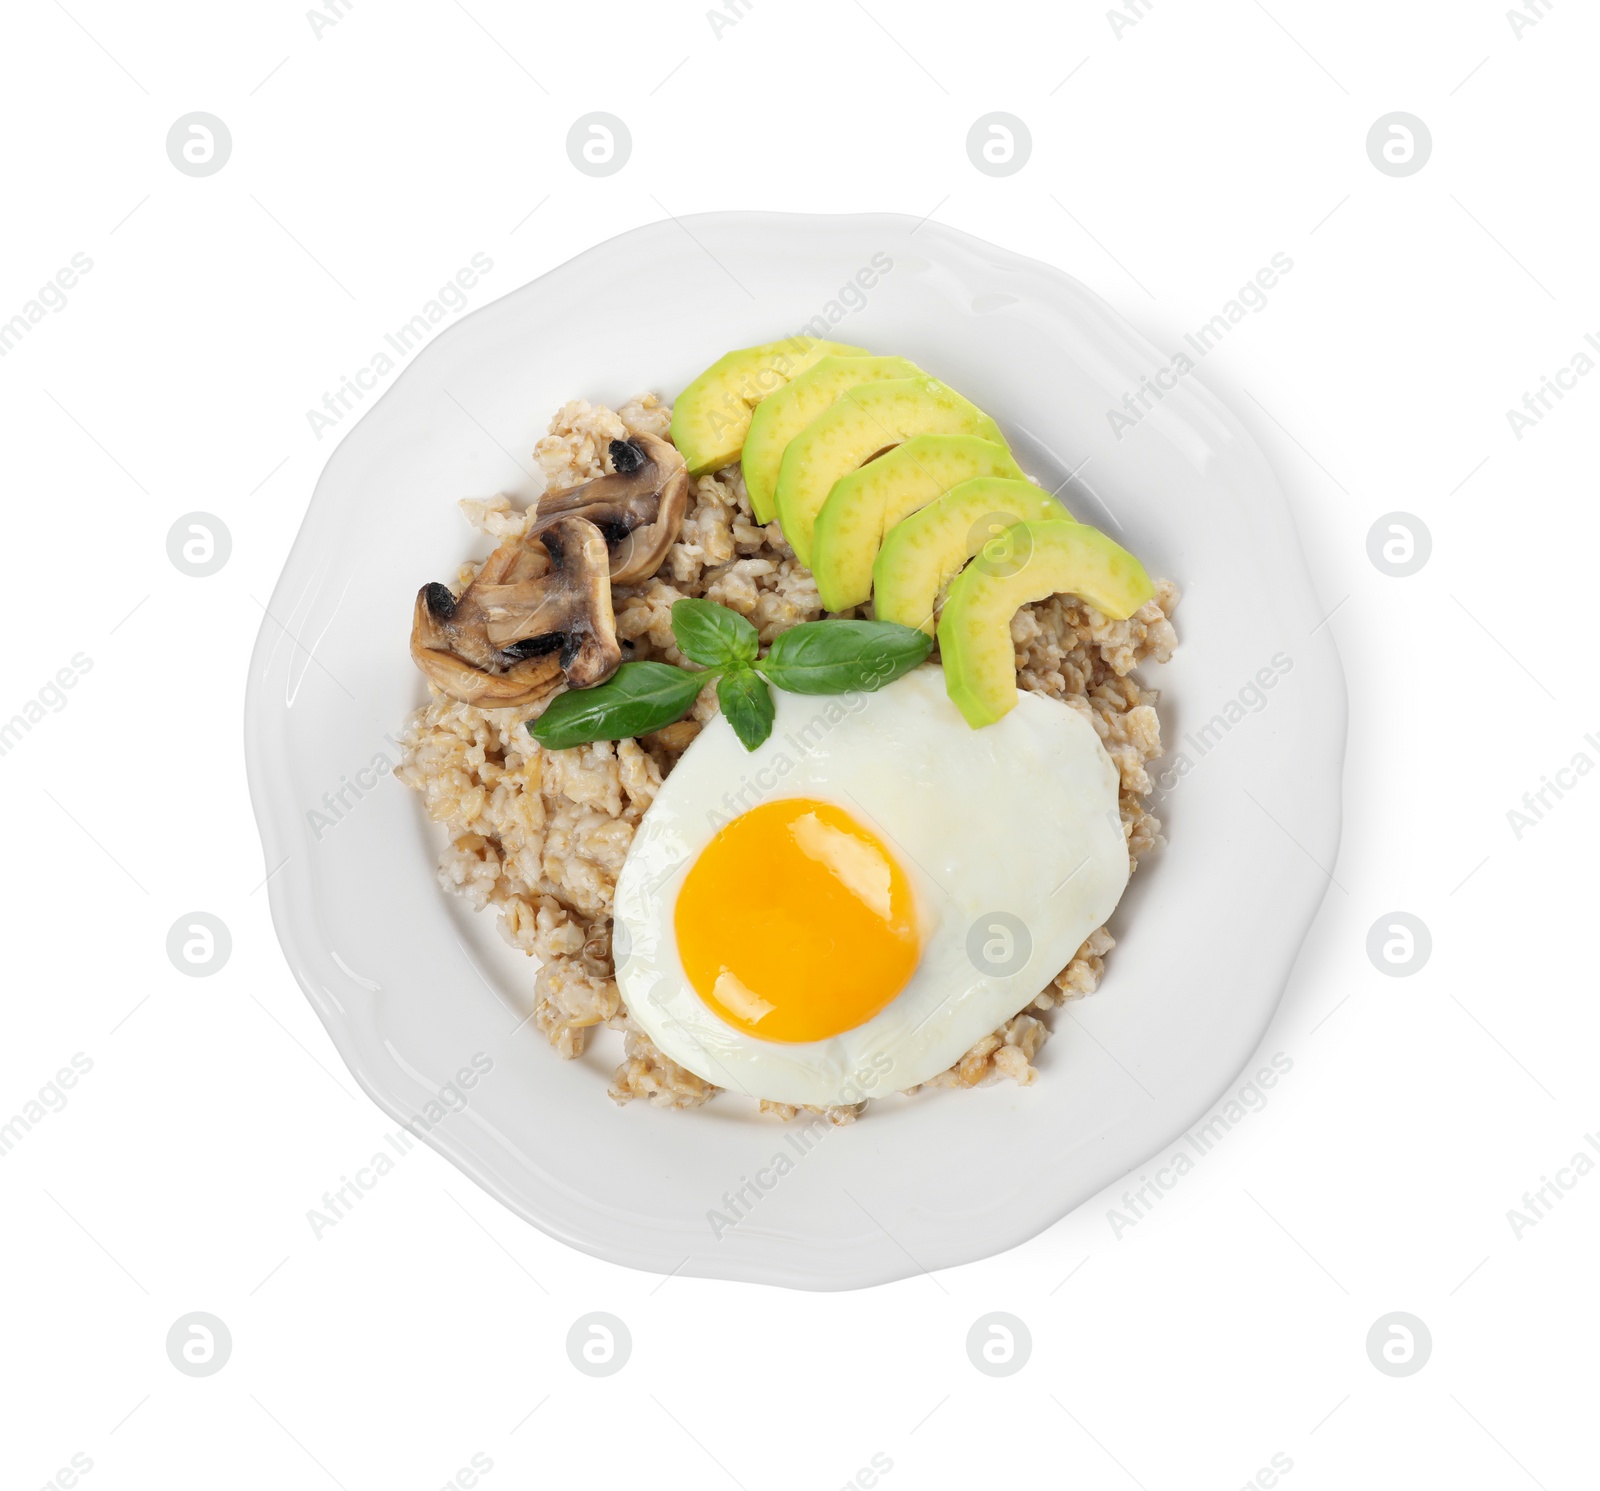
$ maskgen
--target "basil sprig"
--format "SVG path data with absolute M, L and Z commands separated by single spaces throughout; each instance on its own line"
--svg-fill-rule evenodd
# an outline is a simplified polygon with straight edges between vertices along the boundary
M 716 678 L 720 707 L 742 744 L 752 752 L 770 736 L 776 714 L 769 684 L 791 692 L 814 695 L 875 691 L 905 674 L 926 658 L 934 641 L 921 630 L 886 621 L 826 620 L 801 624 L 780 635 L 761 659 L 757 629 L 744 617 L 719 604 L 686 598 L 672 606 L 672 629 L 680 651 L 707 671 L 692 671 L 657 662 L 625 662 L 606 683 L 560 695 L 527 727 L 534 740 L 551 749 L 648 734 L 684 717 L 709 679 Z

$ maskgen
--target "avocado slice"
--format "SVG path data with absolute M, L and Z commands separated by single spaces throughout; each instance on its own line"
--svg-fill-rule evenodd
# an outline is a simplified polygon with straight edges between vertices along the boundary
M 865 355 L 865 349 L 806 336 L 795 336 L 730 352 L 706 369 L 683 390 L 674 405 L 670 434 L 693 476 L 715 471 L 738 460 L 754 409 L 766 396 L 829 355 Z
M 1021 606 L 1062 592 L 1077 595 L 1113 619 L 1126 619 L 1155 593 L 1141 562 L 1096 529 L 1065 520 L 1020 523 L 994 540 L 951 582 L 937 631 L 948 694 L 971 726 L 978 728 L 998 721 L 1015 706 L 1017 694 L 1011 620 Z
M 775 491 L 783 454 L 788 442 L 834 402 L 846 389 L 869 382 L 922 376 L 922 370 L 904 358 L 889 356 L 827 356 L 764 399 L 755 409 L 745 440 L 741 462 L 746 487 L 757 523 L 770 523 L 776 515 Z
M 848 390 L 789 442 L 781 462 L 776 501 L 785 538 L 802 562 L 810 566 L 814 523 L 836 480 L 863 465 L 877 453 L 920 434 L 967 434 L 1004 444 L 999 428 L 989 416 L 937 379 L 925 376 L 874 383 Z
M 1005 445 L 968 435 L 918 435 L 835 482 L 817 518 L 812 536 L 812 566 L 825 610 L 841 611 L 865 602 L 873 589 L 873 563 L 883 537 L 895 524 L 958 484 L 981 476 L 1023 478 L 1023 473 Z
M 1022 522 L 1072 521 L 1071 515 L 1058 500 L 1038 486 L 1023 480 L 979 477 L 957 485 L 930 504 L 903 519 L 887 531 L 872 571 L 875 617 L 935 633 L 934 614 L 938 596 L 976 553 L 1011 527 Z M 997 561 L 992 570 L 1006 567 Z

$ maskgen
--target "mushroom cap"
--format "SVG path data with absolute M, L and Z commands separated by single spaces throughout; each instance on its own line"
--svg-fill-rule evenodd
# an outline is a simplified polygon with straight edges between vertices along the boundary
M 605 536 L 610 555 L 610 579 L 613 585 L 631 584 L 653 575 L 678 537 L 688 502 L 688 473 L 683 458 L 672 444 L 650 434 L 638 434 L 609 444 L 613 472 L 540 500 L 530 534 L 537 535 L 563 515 L 578 514 L 596 525 Z

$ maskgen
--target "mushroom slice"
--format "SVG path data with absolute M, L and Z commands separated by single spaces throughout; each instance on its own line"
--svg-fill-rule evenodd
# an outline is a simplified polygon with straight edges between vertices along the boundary
M 614 471 L 572 489 L 540 499 L 530 534 L 541 535 L 548 523 L 573 512 L 595 524 L 604 533 L 610 554 L 610 581 L 616 585 L 636 583 L 655 573 L 679 535 L 688 500 L 688 475 L 684 460 L 675 447 L 658 437 L 640 433 L 625 441 L 611 441 L 609 449 Z
M 565 514 L 540 532 L 501 544 L 459 598 L 441 584 L 424 585 L 415 603 L 411 650 L 418 667 L 449 696 L 487 708 L 515 707 L 545 698 L 564 678 L 569 687 L 584 688 L 605 680 L 620 664 L 608 574 L 610 557 L 603 533 L 583 517 Z
M 488 643 L 501 655 L 523 660 L 559 649 L 560 666 L 571 688 L 587 688 L 608 678 L 622 661 L 616 634 L 608 573 L 610 556 L 603 532 L 583 515 L 571 514 L 559 517 L 524 542 L 536 539 L 550 558 L 550 570 L 537 578 L 483 586 L 474 598 Z

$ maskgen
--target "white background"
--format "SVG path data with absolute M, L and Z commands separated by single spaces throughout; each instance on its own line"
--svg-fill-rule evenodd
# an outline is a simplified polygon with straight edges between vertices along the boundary
M 1600 330 L 1594 287 L 1594 12 L 1561 0 L 1518 34 L 1500 1 L 1155 0 L 1119 31 L 1096 5 L 931 6 L 904 0 L 739 0 L 719 32 L 699 2 L 532 8 L 505 0 L 359 0 L 318 33 L 298 4 L 17 0 L 5 7 L 3 321 L 78 252 L 94 267 L 0 362 L 7 618 L 0 655 L 0 719 L 24 708 L 80 652 L 93 666 L 1 761 L 9 1034 L 0 1045 L 0 1122 L 81 1051 L 93 1069 L 2 1157 L 0 1480 L 29 1491 L 84 1455 L 89 1486 L 443 1488 L 478 1454 L 494 1462 L 482 1483 L 834 1489 L 886 1455 L 885 1486 L 1243 1487 L 1279 1454 L 1289 1488 L 1592 1486 L 1597 1177 L 1579 1177 L 1550 1215 L 1517 1233 L 1506 1214 L 1600 1132 L 1591 960 L 1597 779 L 1590 776 L 1517 839 L 1506 814 L 1598 732 L 1589 598 L 1600 378 L 1584 380 L 1519 442 L 1505 415 Z M 374 1152 L 391 1125 L 355 1089 L 283 965 L 270 926 L 239 744 L 246 654 L 334 433 L 318 441 L 305 415 L 478 251 L 495 262 L 471 301 L 479 306 L 615 232 L 671 214 L 736 207 L 925 213 L 1068 269 L 1172 351 L 1279 251 L 1296 267 L 1200 373 L 1265 446 L 1292 497 L 1352 689 L 1346 836 L 1326 902 L 1263 1050 L 1292 1058 L 1293 1072 L 1147 1218 L 1115 1235 L 1110 1191 L 1012 1254 L 869 1292 L 818 1296 L 626 1272 L 571 1252 L 517 1221 L 420 1145 L 339 1227 L 315 1240 L 305 1212 Z M 627 1321 L 634 1355 L 614 1377 L 580 1376 L 563 1349 L 570 1323 L 596 1309 Z M 623 117 L 634 137 L 627 167 L 598 181 L 568 163 L 567 127 L 592 109 Z M 220 574 L 195 580 L 167 561 L 168 527 L 194 509 L 222 516 L 235 546 Z M 963 1349 L 971 1322 L 1000 1309 L 1028 1323 L 1033 1357 L 1010 1378 L 981 1376 Z M 214 978 L 184 978 L 165 955 L 167 928 L 194 909 L 223 919 L 234 950 Z M 968 163 L 966 131 L 993 109 L 1023 118 L 1034 142 L 1026 168 L 995 180 Z M 1367 129 L 1392 109 L 1426 120 L 1434 153 L 1420 174 L 1393 179 L 1368 160 Z M 227 1322 L 233 1355 L 216 1376 L 180 1375 L 163 1347 L 173 1321 L 202 1309 Z M 215 176 L 180 175 L 164 150 L 171 123 L 197 109 L 227 121 L 234 150 Z M 1367 559 L 1368 528 L 1395 509 L 1424 520 L 1434 554 L 1413 578 L 1386 577 Z M 1426 922 L 1434 952 L 1414 977 L 1386 978 L 1366 956 L 1368 928 L 1396 909 Z M 1367 1359 L 1368 1327 L 1397 1309 L 1427 1322 L 1433 1354 L 1414 1376 L 1384 1376 Z

